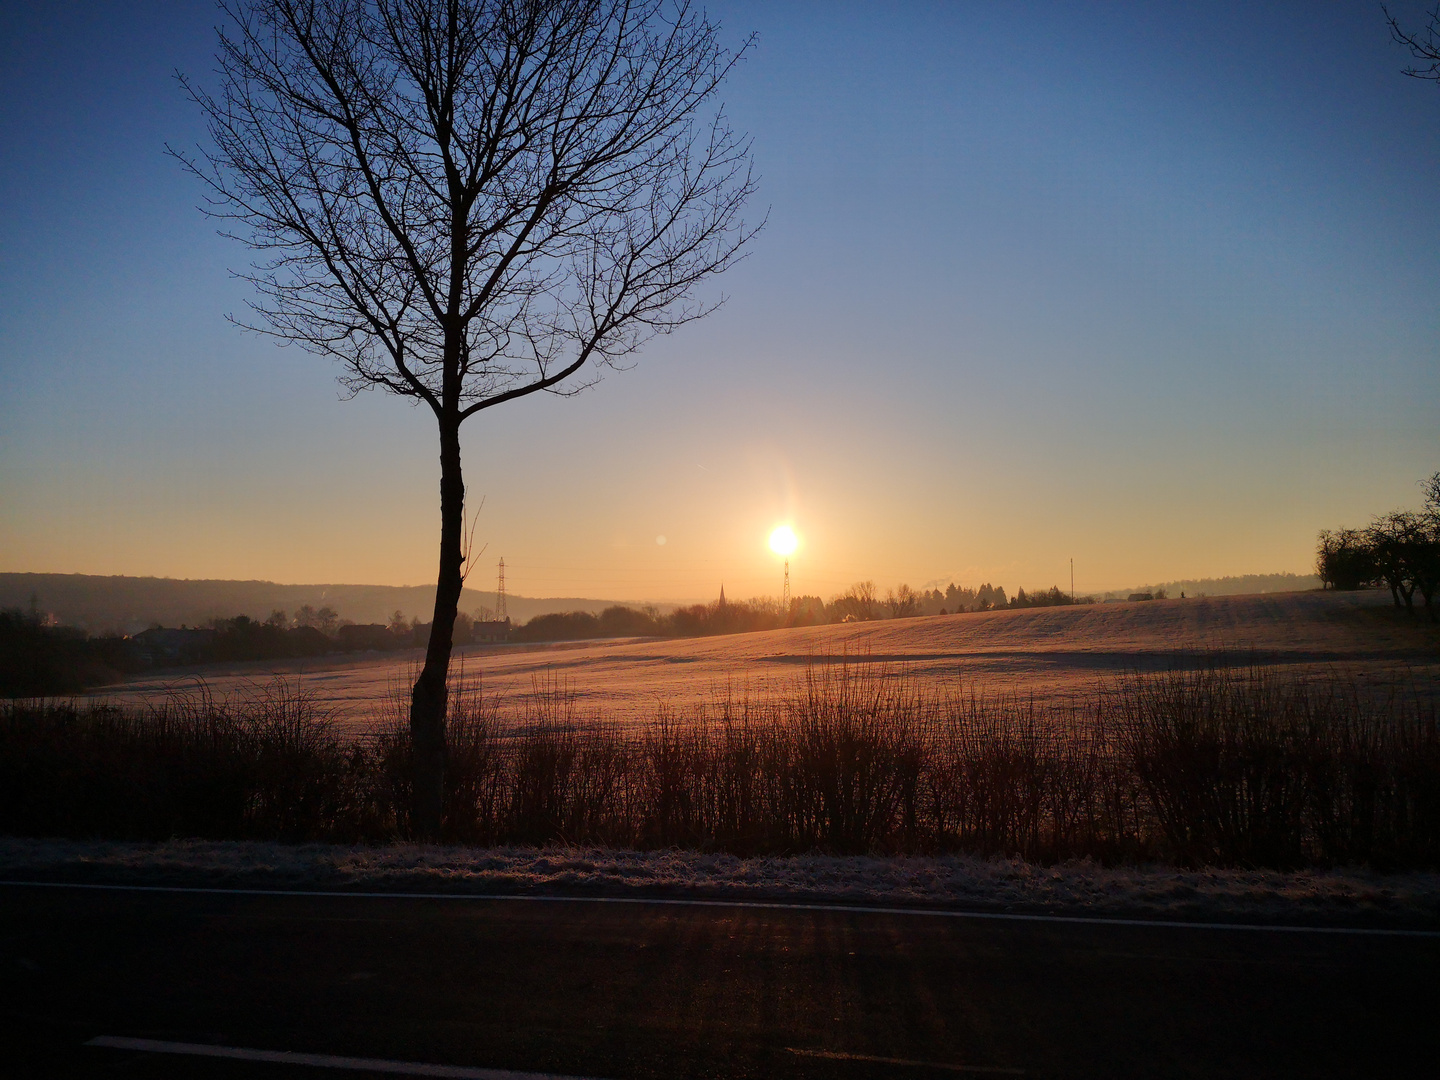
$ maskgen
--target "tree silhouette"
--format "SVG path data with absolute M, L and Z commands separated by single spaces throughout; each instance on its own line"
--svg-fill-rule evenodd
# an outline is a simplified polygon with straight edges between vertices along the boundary
M 1356 590 L 1373 583 L 1378 577 L 1375 554 L 1365 533 L 1353 529 L 1321 530 L 1318 538 L 1316 558 L 1316 575 L 1320 578 L 1323 587 L 1341 590 Z
M 1419 591 L 1431 621 L 1440 622 L 1434 600 L 1440 592 L 1440 471 L 1421 482 L 1425 498 L 1421 511 L 1397 510 L 1377 517 L 1363 530 L 1322 530 L 1318 537 L 1316 571 L 1327 587 L 1352 590 L 1380 582 L 1390 589 L 1394 605 L 1414 615 L 1414 594 Z
M 421 402 L 433 412 L 439 431 L 441 530 L 435 609 L 425 660 L 411 697 L 415 833 L 432 838 L 441 830 L 445 760 L 446 682 L 464 566 L 464 497 L 459 430 L 466 418 L 536 392 L 575 393 L 647 340 L 710 311 L 694 294 L 697 283 L 734 263 L 755 231 L 739 215 L 753 184 L 748 141 L 731 130 L 713 100 L 750 41 L 733 53 L 719 45 L 716 26 L 682 0 L 238 0 L 223 6 L 231 24 L 219 37 L 219 88 L 213 92 L 182 76 L 182 85 L 207 116 L 211 144 L 197 155 L 176 155 L 210 186 L 210 213 L 231 223 L 226 232 L 262 253 L 245 277 L 257 290 L 255 328 L 341 362 L 349 389 L 377 388 Z
M 1423 33 L 1418 34 L 1407 32 L 1382 4 L 1382 9 L 1389 24 L 1393 40 L 1409 49 L 1421 66 L 1404 69 L 1404 73 L 1410 76 L 1440 82 L 1440 3 L 1429 12 L 1428 21 Z
M 1374 558 L 1378 576 L 1389 588 L 1396 607 L 1402 606 L 1413 615 L 1413 596 L 1420 582 L 1417 576 L 1418 561 L 1425 539 L 1422 519 L 1418 514 L 1406 511 L 1394 511 L 1376 518 L 1367 528 L 1365 534 Z

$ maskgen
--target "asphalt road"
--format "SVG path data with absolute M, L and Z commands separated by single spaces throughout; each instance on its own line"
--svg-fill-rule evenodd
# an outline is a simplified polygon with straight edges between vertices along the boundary
M 344 1071 L 84 1046 L 95 1035 L 599 1077 L 931 1077 L 960 1075 L 1093 1076 L 1432 1076 L 1440 1057 L 1440 939 L 966 920 L 850 912 L 492 901 L 82 891 L 0 886 L 0 1073 L 6 1076 L 199 1077 L 339 1077 Z

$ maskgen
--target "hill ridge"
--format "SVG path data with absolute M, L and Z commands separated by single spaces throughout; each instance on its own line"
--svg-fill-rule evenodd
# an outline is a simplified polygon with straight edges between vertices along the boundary
M 399 586 L 331 583 L 287 584 L 258 579 L 176 578 L 146 576 L 5 572 L 0 573 L 0 608 L 30 608 L 33 596 L 35 607 L 60 622 L 96 633 L 114 630 L 131 634 L 156 623 L 170 626 L 203 624 L 214 618 L 227 618 L 242 614 L 262 619 L 278 608 L 292 614 L 301 606 L 330 606 L 343 618 L 359 623 L 387 622 L 395 610 L 427 622 L 433 607 L 434 585 Z M 550 612 L 584 610 L 596 612 L 621 601 L 582 597 L 533 597 L 507 595 L 508 614 L 519 623 Z M 467 587 L 462 594 L 460 609 L 467 612 L 495 605 L 495 593 Z

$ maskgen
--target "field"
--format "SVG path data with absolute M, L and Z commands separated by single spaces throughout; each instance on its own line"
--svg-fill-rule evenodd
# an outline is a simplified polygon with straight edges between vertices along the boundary
M 794 690 L 806 666 L 866 657 L 906 676 L 917 689 L 979 688 L 988 694 L 1016 694 L 1043 704 L 1083 695 L 1126 672 L 1163 670 L 1226 654 L 1226 663 L 1259 662 L 1303 674 L 1324 674 L 1339 669 L 1382 694 L 1396 686 L 1433 695 L 1440 684 L 1440 633 L 1393 613 L 1388 594 L 1312 592 L 988 612 L 679 640 L 638 640 L 471 647 L 457 650 L 457 663 L 513 708 L 533 695 L 561 690 L 573 696 L 578 714 L 624 724 L 650 719 L 660 703 L 684 717 L 729 696 L 759 703 Z M 422 658 L 419 649 L 403 653 L 305 662 L 228 664 L 154 674 L 102 689 L 93 695 L 122 705 L 154 702 L 204 683 L 215 695 L 244 694 L 278 674 L 297 681 L 351 730 L 366 730 L 388 712 Z
M 1383 597 L 1312 593 L 999 612 L 701 639 L 496 648 L 465 653 L 449 709 L 443 836 L 463 844 L 593 844 L 612 848 L 767 853 L 1016 855 L 1046 865 L 1069 859 L 1279 868 L 1363 864 L 1427 869 L 1440 863 L 1440 667 L 1436 629 L 1390 610 Z M 0 830 L 23 836 L 381 841 L 409 837 L 411 763 L 405 704 L 414 655 L 305 668 L 209 668 L 172 681 L 131 682 L 92 702 L 17 703 L 0 716 Z

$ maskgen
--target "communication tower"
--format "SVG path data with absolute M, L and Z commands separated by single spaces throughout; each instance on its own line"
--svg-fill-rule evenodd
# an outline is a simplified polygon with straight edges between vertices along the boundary
M 506 601 L 505 582 L 505 562 L 502 556 L 499 561 L 498 570 L 497 599 L 495 613 L 496 621 L 507 621 L 508 617 Z
M 782 617 L 788 620 L 791 606 L 790 599 L 790 585 L 788 557 L 784 563 L 783 591 L 782 592 Z

